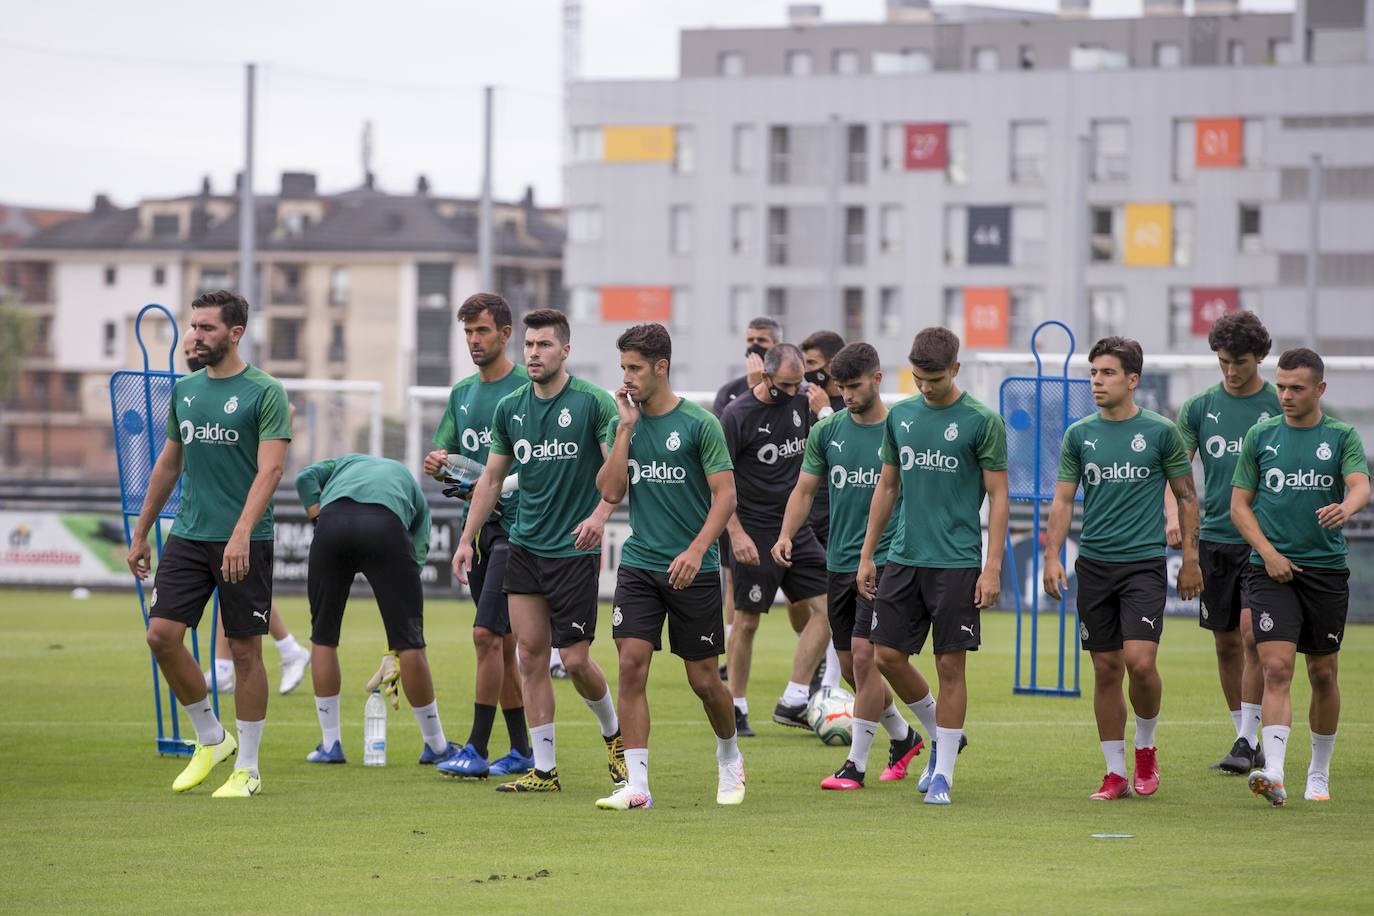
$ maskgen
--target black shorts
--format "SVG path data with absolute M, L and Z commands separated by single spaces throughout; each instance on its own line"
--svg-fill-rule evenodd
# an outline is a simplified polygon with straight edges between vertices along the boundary
M 852 638 L 869 639 L 872 625 L 874 603 L 865 597 L 858 591 L 855 572 L 828 572 L 827 608 L 831 632 L 832 644 L 837 651 L 852 651 Z M 878 569 L 878 584 L 882 582 L 883 568 Z
M 1296 644 L 1298 651 L 1306 655 L 1328 655 L 1340 651 L 1349 603 L 1349 569 L 1308 569 L 1295 573 L 1291 581 L 1282 584 L 1270 578 L 1261 564 L 1247 564 L 1245 574 L 1255 642 L 1282 641 Z
M 551 646 L 560 649 L 583 641 L 590 642 L 595 638 L 597 619 L 600 554 L 589 554 L 563 558 L 547 558 L 531 553 L 515 543 L 510 543 L 504 586 L 505 594 L 526 594 L 543 596 L 549 606 Z
M 226 583 L 221 572 L 226 542 L 196 541 L 169 535 L 162 550 L 149 599 L 149 616 L 176 621 L 190 627 L 198 627 L 206 605 L 215 589 L 219 588 L 219 614 L 228 638 L 246 638 L 268 634 L 272 600 L 272 583 L 274 542 L 270 540 L 253 540 L 249 542 L 249 568 L 245 579 L 236 584 Z
M 367 580 L 378 603 L 390 650 L 397 651 L 424 648 L 423 625 L 423 589 L 412 536 L 398 516 L 385 506 L 340 499 L 325 505 L 319 514 L 309 554 L 307 586 L 311 612 L 311 640 L 315 645 L 338 647 L 343 616 L 356 575 L 361 573 Z
M 1247 544 L 1229 544 L 1205 541 L 1200 541 L 1199 554 L 1203 583 L 1198 622 L 1203 629 L 1225 632 L 1235 631 L 1239 627 L 1241 610 L 1248 606 L 1243 573 L 1249 562 L 1251 547 Z
M 803 526 L 793 539 L 792 567 L 786 568 L 775 565 L 770 552 L 778 538 L 779 531 L 746 531 L 755 542 L 760 561 L 758 565 L 752 566 L 736 563 L 732 569 L 735 610 L 758 614 L 767 613 L 779 588 L 791 603 L 827 594 L 827 578 L 825 552 L 809 526 Z
M 1120 651 L 1126 640 L 1159 642 L 1163 625 L 1167 591 L 1166 561 L 1164 557 L 1121 563 L 1097 561 L 1080 555 L 1076 560 L 1077 598 L 1082 648 L 1089 651 Z
M 976 568 L 945 568 L 913 567 L 890 561 L 884 567 L 873 608 L 870 641 L 912 654 L 920 653 L 928 634 L 933 630 L 933 650 L 936 655 L 963 650 L 976 651 L 980 644 L 980 614 L 975 602 L 975 592 L 980 570 Z
M 666 573 L 629 567 L 622 564 L 618 570 L 612 619 L 613 637 L 641 639 L 652 644 L 656 651 L 661 649 L 661 631 L 666 616 L 672 653 L 688 661 L 718 657 L 724 650 L 724 630 L 719 572 L 700 572 L 686 589 L 676 590 L 669 585 Z
M 509 541 L 507 531 L 497 522 L 489 521 L 480 529 L 473 566 L 469 573 L 469 586 L 476 610 L 473 626 L 483 628 L 503 637 L 511 632 L 510 627 L 507 597 L 503 587 L 509 558 Z

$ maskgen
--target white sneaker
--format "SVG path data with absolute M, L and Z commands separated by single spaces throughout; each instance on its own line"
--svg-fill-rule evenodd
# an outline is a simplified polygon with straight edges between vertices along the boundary
M 649 809 L 653 807 L 651 792 L 638 790 L 627 785 L 619 788 L 611 796 L 596 800 L 596 807 L 605 810 Z
M 745 795 L 745 772 L 742 754 L 736 758 L 733 762 L 725 764 L 718 764 L 718 784 L 717 803 L 721 805 L 738 805 L 743 802 Z
M 1310 801 L 1330 801 L 1329 777 L 1328 773 L 1308 771 L 1304 799 Z
M 310 652 L 302 649 L 296 653 L 282 657 L 281 668 L 281 676 L 279 694 L 284 695 L 289 694 L 299 686 L 302 682 L 311 659 Z
M 235 689 L 235 679 L 232 675 L 227 678 L 220 679 L 218 686 L 219 695 L 226 695 L 233 694 Z M 212 675 L 213 669 L 205 671 L 205 682 L 208 691 L 212 685 Z

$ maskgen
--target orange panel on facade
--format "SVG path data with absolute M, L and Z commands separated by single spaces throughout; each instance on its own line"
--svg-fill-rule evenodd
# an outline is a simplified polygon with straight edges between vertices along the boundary
M 1243 165 L 1243 121 L 1239 118 L 1218 118 L 1214 119 L 1196 119 L 1195 124 L 1195 165 L 1199 168 L 1234 168 Z
M 672 287 L 603 287 L 601 291 L 600 317 L 603 322 L 657 322 L 666 323 L 672 320 Z
M 985 287 L 965 287 L 963 292 L 964 300 L 964 333 L 963 344 L 970 347 L 1005 348 L 1009 345 L 1009 290 L 1004 287 L 989 288 Z

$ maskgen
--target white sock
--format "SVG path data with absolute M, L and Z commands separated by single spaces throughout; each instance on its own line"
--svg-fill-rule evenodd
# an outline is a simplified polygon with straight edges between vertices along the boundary
M 827 642 L 825 658 L 826 669 L 822 677 L 821 688 L 833 688 L 839 685 L 841 674 L 839 658 L 832 642 Z
M 224 685 L 228 683 L 232 683 L 235 673 L 234 667 L 232 659 L 224 659 L 216 658 L 214 662 L 215 670 L 215 676 L 219 685 Z
M 550 654 L 550 668 L 562 665 L 561 655 L 560 650 L 556 647 L 552 647 Z
M 1238 708 L 1230 711 L 1237 738 L 1241 737 L 1243 729 L 1242 725 L 1243 717 L 1243 710 Z
M 908 709 L 918 718 L 927 735 L 932 736 L 936 735 L 936 701 L 932 693 L 928 693 L 923 699 L 907 704 Z
M 866 761 L 878 728 L 878 723 L 853 717 L 851 727 L 852 741 L 849 759 L 860 773 L 866 773 Z
M 1278 781 L 1282 782 L 1284 772 L 1285 758 L 1290 730 L 1289 726 L 1276 726 L 1262 727 L 1263 749 L 1266 759 L 1265 772 L 1278 777 Z
M 725 636 L 727 644 L 730 638 L 733 628 L 733 624 L 725 624 Z
M 322 733 L 322 746 L 327 751 L 331 750 L 336 742 L 340 740 L 341 734 L 339 702 L 340 696 L 336 695 L 331 697 L 316 697 L 316 710 Z
M 1314 732 L 1311 735 L 1311 745 L 1312 753 L 1310 765 L 1308 770 L 1309 774 L 1318 773 L 1329 776 L 1330 764 L 1337 734 L 1321 735 Z
M 630 788 L 647 793 L 649 791 L 648 764 L 649 750 L 645 748 L 627 749 L 624 750 L 629 779 Z
M 1242 719 L 1241 728 L 1239 736 L 1246 739 L 1252 748 L 1259 748 L 1259 733 L 1262 717 L 1262 705 L 1242 702 L 1241 707 Z
M 953 774 L 959 753 L 953 753 L 936 754 L 936 775 L 944 775 L 948 786 L 953 786 Z M 948 748 L 958 748 L 963 737 L 963 729 L 948 729 L 937 726 L 936 733 L 936 745 L 943 744 Z M 1124 745 L 1122 751 L 1124 766 Z
M 236 726 L 239 744 L 237 754 L 237 758 L 234 768 L 247 770 L 258 776 L 258 762 L 259 750 L 266 720 L 250 721 L 236 720 Z
M 747 698 L 738 697 L 733 699 L 733 705 L 742 713 L 747 716 L 748 714 L 748 703 Z
M 1134 742 L 1135 748 L 1140 749 L 1155 747 L 1155 732 L 1159 717 L 1157 713 L 1155 717 L 1147 719 L 1135 715 L 1136 726 Z
M 210 699 L 208 695 L 199 702 L 182 706 L 192 723 L 197 735 L 197 742 L 202 746 L 214 746 L 224 741 L 225 731 L 214 713 Z
M 901 741 L 906 739 L 909 735 L 910 729 L 909 725 L 901 715 L 894 700 L 883 712 L 881 718 L 881 723 L 891 739 Z
M 535 760 L 535 769 L 548 774 L 556 768 L 555 739 L 555 726 L 553 722 L 543 726 L 531 727 L 530 732 Z
M 782 704 L 790 706 L 805 705 L 808 701 L 808 695 L 809 685 L 791 681 L 789 681 L 782 697 Z
M 741 756 L 738 747 L 738 736 L 733 734 L 728 738 L 717 738 L 716 756 L 719 765 L 725 765 L 733 762 Z
M 411 707 L 415 716 L 425 742 L 431 751 L 435 753 L 442 753 L 448 746 L 448 742 L 445 736 L 437 708 L 437 700 L 423 707 Z
M 603 738 L 609 738 L 615 735 L 619 730 L 618 718 L 613 700 L 608 689 L 606 694 L 600 700 L 584 700 L 589 709 L 593 712 L 598 721 Z
M 1100 746 L 1105 759 L 1108 773 L 1114 773 L 1124 778 L 1126 777 L 1125 748 L 1124 739 L 1114 741 L 1101 741 Z M 941 755 L 937 755 L 937 769 L 939 765 L 939 759 Z
M 303 647 L 297 642 L 292 634 L 288 633 L 283 639 L 274 641 L 276 647 L 282 657 L 293 656 L 305 651 Z

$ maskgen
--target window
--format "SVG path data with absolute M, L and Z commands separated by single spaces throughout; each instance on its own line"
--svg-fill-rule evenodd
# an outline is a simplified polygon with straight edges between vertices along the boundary
M 833 52 L 832 59 L 832 71 L 839 75 L 854 75 L 859 73 L 859 52 L 852 49 L 838 49 Z
M 1025 70 L 1030 70 L 1035 68 L 1036 62 L 1036 52 L 1034 46 L 1028 45 L 1021 45 L 1018 50 L 1018 64 L 1020 69 Z
M 809 51 L 801 50 L 790 50 L 785 53 L 785 69 L 788 76 L 802 77 L 812 75 L 814 66 L 813 54 Z
M 1290 39 L 1270 38 L 1269 47 L 1268 62 L 1272 64 L 1291 64 L 1296 62 L 1293 43 Z
M 291 319 L 273 318 L 270 324 L 270 358 L 274 360 L 296 360 L 300 358 L 299 344 L 302 321 L 298 319 Z
M 845 287 L 842 293 L 843 327 L 843 336 L 849 340 L 858 340 L 864 337 L 864 311 L 863 307 L 864 293 L 863 288 L 853 287 Z
M 755 315 L 754 289 L 747 286 L 732 286 L 729 293 L 730 301 L 730 315 L 731 331 L 735 333 L 742 332 Z
M 1255 167 L 1261 164 L 1263 159 L 1264 122 L 1260 119 L 1248 118 L 1243 121 L 1243 162 L 1248 167 Z
M 785 266 L 788 262 L 788 210 L 783 207 L 770 207 L 767 214 L 768 232 L 768 241 L 767 264 L 775 266 Z
M 117 279 L 117 268 L 114 266 L 105 266 L 103 273 L 103 277 L 104 285 L 108 287 L 116 285 Z
M 897 204 L 887 204 L 880 207 L 880 226 L 879 249 L 882 254 L 896 254 L 901 252 L 903 237 L 903 213 L 902 206 Z
M 1117 208 L 1109 207 L 1092 207 L 1090 211 L 1090 260 L 1094 263 L 1109 263 L 1116 260 L 1120 245 L 1118 235 L 1120 222 L 1117 217 Z
M 601 241 L 603 229 L 602 222 L 602 209 L 598 206 L 574 206 L 568 208 L 568 238 L 571 243 L 595 243 Z
M 102 352 L 105 357 L 111 357 L 115 356 L 116 348 L 116 326 L 114 322 L 106 321 L 103 325 L 103 331 Z
M 1262 210 L 1258 204 L 1248 204 L 1242 203 L 1239 207 L 1239 250 L 1243 253 L 1260 253 L 1263 249 L 1261 229 Z
M 1011 124 L 1011 152 L 1010 175 L 1012 184 L 1023 184 L 1036 185 L 1043 184 L 1045 176 L 1048 139 L 1048 129 L 1045 121 L 1018 121 Z
M 1096 182 L 1117 182 L 1126 181 L 1129 176 L 1129 149 L 1130 137 L 1129 122 L 1122 120 L 1100 120 L 1092 122 L 1093 169 L 1092 176 Z
M 963 329 L 963 289 L 958 287 L 946 287 L 943 292 L 943 325 L 959 334 Z
M 591 322 L 597 320 L 599 316 L 600 296 L 598 288 L 583 286 L 578 286 L 571 289 L 569 293 L 569 319 L 574 322 Z
M 348 269 L 343 267 L 335 267 L 331 269 L 329 285 L 329 296 L 328 301 L 331 306 L 339 306 L 344 305 L 348 302 L 349 294 L 349 280 Z
M 573 127 L 571 135 L 571 161 L 576 163 L 601 161 L 603 157 L 603 135 L 600 127 Z
M 1227 61 L 1230 66 L 1243 66 L 1245 62 L 1245 47 L 1243 41 L 1233 39 L 1228 41 L 1227 46 Z
M 345 323 L 336 321 L 331 324 L 331 336 L 328 351 L 328 360 L 332 362 L 342 362 L 346 360 L 345 332 Z
M 672 288 L 670 308 L 670 327 L 674 329 L 682 329 L 687 327 L 692 317 L 692 295 L 691 288 L 686 286 L 676 286 Z
M 845 227 L 842 256 L 844 264 L 850 266 L 861 266 L 865 263 L 866 247 L 866 212 L 864 207 L 845 207 L 844 214 Z
M 433 309 L 448 309 L 450 301 L 453 267 L 448 263 L 418 263 L 417 268 L 417 302 L 421 307 Z
M 900 334 L 903 326 L 903 312 L 902 291 L 900 287 L 883 287 L 880 291 L 880 304 L 879 313 L 881 334 L 885 336 Z
M 1089 312 L 1089 339 L 1095 341 L 1104 337 L 1123 333 L 1125 329 L 1127 302 L 1124 290 L 1117 288 L 1098 288 L 1088 290 Z
M 947 207 L 945 211 L 944 242 L 944 264 L 957 266 L 964 265 L 967 259 L 966 243 L 967 225 L 967 211 L 963 206 Z
M 1045 208 L 1037 206 L 1018 206 L 1013 209 L 1011 224 L 1011 263 L 1020 266 L 1038 266 L 1044 264 L 1046 251 L 1047 219 Z
M 753 124 L 738 124 L 733 127 L 732 144 L 732 163 L 733 171 L 737 174 L 745 174 L 752 173 L 756 167 L 756 130 Z
M 675 152 L 674 163 L 674 170 L 680 174 L 692 174 L 695 169 L 695 136 L 693 128 L 679 125 L 674 131 Z
M 948 159 L 946 174 L 948 183 L 959 185 L 967 184 L 969 180 L 968 161 L 968 128 L 966 124 L 960 124 L 950 123 L 947 127 Z
M 867 148 L 867 130 L 864 124 L 852 124 L 847 126 L 846 131 L 845 181 L 849 184 L 866 184 L 867 176 L 868 155 Z
M 983 46 L 983 47 L 973 47 L 971 57 L 972 69 L 979 71 L 996 71 L 999 67 L 999 56 L 997 47 Z
M 173 214 L 166 215 L 154 215 L 152 223 L 152 234 L 154 238 L 160 239 L 175 238 L 180 235 L 180 216 Z
M 1173 123 L 1173 180 L 1181 182 L 1190 181 L 1195 177 L 1196 151 L 1195 147 L 1196 133 L 1195 122 L 1191 119 L 1176 119 Z
M 670 207 L 670 219 L 669 246 L 671 254 L 682 255 L 691 254 L 693 246 L 692 235 L 692 212 L 691 207 L 684 205 L 675 205 Z
M 769 183 L 774 184 L 788 184 L 790 175 L 790 132 L 786 126 L 772 126 L 769 131 Z
M 717 57 L 717 75 L 724 77 L 738 77 L 744 75 L 744 54 L 739 51 L 722 51 Z
M 874 52 L 872 59 L 874 72 L 880 74 L 906 74 L 928 72 L 932 70 L 932 57 L 927 49 L 907 48 L 897 52 Z
M 229 268 L 220 267 L 205 267 L 200 270 L 198 286 L 196 291 L 197 295 L 216 290 L 227 288 L 231 285 Z
M 905 125 L 901 123 L 887 123 L 883 125 L 881 160 L 881 167 L 884 172 L 902 171 L 904 167 L 905 147 Z
M 1153 63 L 1156 68 L 1179 68 L 1182 64 L 1182 54 L 1181 45 L 1176 42 L 1155 42 L 1153 49 Z
M 1035 287 L 1011 287 L 1009 296 L 1008 343 L 1013 348 L 1028 347 L 1033 330 L 1039 323 L 1045 313 L 1045 300 L 1043 288 Z
M 302 282 L 302 276 L 304 272 L 303 265 L 295 264 L 277 264 L 272 267 L 272 283 L 271 298 L 273 303 L 296 305 L 304 303 L 304 294 Z
M 1187 204 L 1175 204 L 1173 208 L 1172 222 L 1173 240 L 1173 265 L 1183 267 L 1190 265 L 1193 236 L 1194 216 L 1194 208 Z
M 755 244 L 754 236 L 755 222 L 754 207 L 747 205 L 735 205 L 731 207 L 730 226 L 731 252 L 738 255 L 749 255 L 754 252 Z
M 166 268 L 162 266 L 154 266 L 152 273 L 152 282 L 154 286 L 163 286 L 166 282 Z
M 765 305 L 765 314 L 777 320 L 780 324 L 784 324 L 787 316 L 787 289 L 778 287 L 771 287 L 766 290 Z

